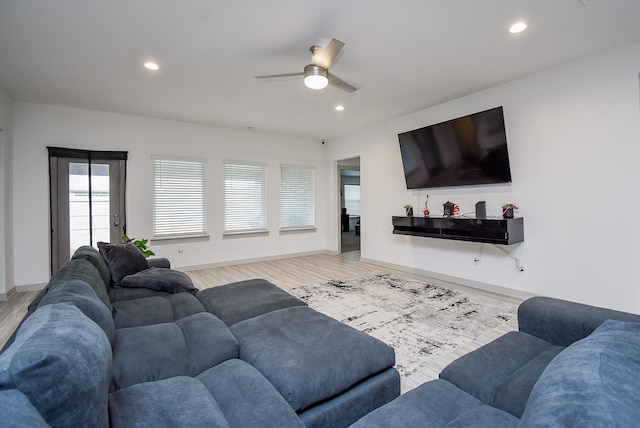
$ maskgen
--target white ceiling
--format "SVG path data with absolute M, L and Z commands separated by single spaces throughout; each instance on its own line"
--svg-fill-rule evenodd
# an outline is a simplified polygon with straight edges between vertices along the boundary
M 271 0 L 0 0 L 0 84 L 14 100 L 51 104 L 154 117 L 305 137 L 321 141 L 453 99 L 494 85 L 608 49 L 640 40 L 640 0 Z M 318 92 L 306 88 L 299 77 L 259 80 L 252 76 L 301 71 L 310 61 L 309 47 L 314 44 L 325 45 L 333 37 L 347 43 L 330 71 L 360 89 L 351 95 L 331 87 Z M 507 28 L 517 20 L 527 21 L 529 28 L 519 35 L 510 35 Z M 146 60 L 155 60 L 162 68 L 153 74 L 141 66 Z M 339 113 L 333 107 L 342 103 L 347 110 Z

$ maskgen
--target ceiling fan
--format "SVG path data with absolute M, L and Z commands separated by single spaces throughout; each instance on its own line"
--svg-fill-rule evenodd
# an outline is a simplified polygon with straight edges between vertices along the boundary
M 351 93 L 358 89 L 332 74 L 329 73 L 329 69 L 333 62 L 344 46 L 344 42 L 338 40 L 333 38 L 324 49 L 317 45 L 310 46 L 310 50 L 312 57 L 311 64 L 306 65 L 303 72 L 254 76 L 258 79 L 298 76 L 304 76 L 304 82 L 306 86 L 312 89 L 322 89 L 329 85 L 345 91 Z

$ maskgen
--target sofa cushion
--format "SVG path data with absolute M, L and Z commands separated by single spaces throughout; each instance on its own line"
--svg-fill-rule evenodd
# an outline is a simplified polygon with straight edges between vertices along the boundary
M 339 395 L 308 408 L 298 414 L 306 428 L 316 428 L 344 426 L 355 422 L 363 416 L 379 407 L 392 401 L 400 395 L 400 376 L 396 368 L 390 368 L 357 384 Z
M 146 288 L 159 291 L 165 291 L 169 293 L 178 293 L 185 292 L 193 294 L 197 293 L 198 289 L 194 285 L 191 279 L 186 273 L 171 269 L 151 267 L 131 275 L 125 276 L 122 280 L 120 286 L 130 288 Z
M 107 287 L 103 281 L 101 275 L 91 262 L 81 259 L 74 259 L 67 263 L 56 272 L 53 275 L 46 287 L 47 292 L 60 285 L 66 283 L 71 280 L 77 279 L 86 282 L 93 289 L 96 294 L 109 310 L 113 310 L 111 304 L 107 291 Z
M 275 311 L 237 323 L 230 327 L 240 346 L 240 358 L 255 367 L 269 380 L 296 411 L 300 411 L 314 403 L 325 400 L 346 390 L 357 383 L 394 365 L 395 357 L 393 349 L 377 339 L 333 319 L 306 306 L 298 306 Z
M 476 398 L 468 394 L 446 381 L 440 379 L 425 383 L 412 390 L 407 392 L 389 403 L 368 414 L 351 426 L 352 428 L 413 427 L 515 427 L 518 423 L 518 419 L 511 415 L 498 409 L 488 406 Z
M 114 314 L 114 321 L 117 329 L 131 327 L 171 322 L 181 318 L 205 311 L 203 306 L 198 299 L 188 293 L 180 293 L 164 296 L 156 296 L 137 299 L 113 302 Z
M 171 265 L 169 259 L 162 257 L 155 257 L 155 256 L 147 259 L 149 266 L 150 267 L 163 268 L 167 268 L 167 269 L 171 268 Z
M 100 274 L 107 289 L 111 283 L 111 275 L 108 267 L 103 256 L 99 252 L 97 249 L 91 246 L 82 246 L 76 250 L 71 259 L 82 259 L 90 262 L 97 269 Z
M 85 281 L 77 280 L 70 280 L 65 283 L 58 286 L 48 292 L 39 303 L 39 307 L 52 304 L 66 302 L 71 303 L 79 309 L 88 317 L 100 326 L 107 336 L 110 342 L 113 343 L 115 335 L 115 325 L 113 317 L 109 310 L 98 297 L 95 292 Z
M 488 405 L 484 404 L 474 408 L 460 415 L 455 419 L 446 425 L 447 428 L 459 428 L 482 427 L 501 428 L 518 427 L 519 419 L 510 414 L 499 409 Z
M 213 397 L 202 383 L 195 378 L 182 376 L 163 380 L 134 385 L 109 395 L 109 411 L 111 427 L 196 427 L 231 428 L 220 408 Z
M 196 296 L 203 304 L 206 310 L 214 314 L 230 326 L 244 320 L 276 310 L 296 306 L 306 306 L 304 302 L 288 293 L 271 283 L 263 279 L 252 279 L 209 288 L 200 291 Z
M 17 389 L 21 391 L 38 411 L 50 426 L 88 426 L 103 427 L 108 425 L 107 398 L 112 356 L 110 343 L 101 328 L 70 303 L 59 303 L 41 307 L 32 314 L 21 327 L 12 345 L 0 355 L 0 390 Z
M 120 244 L 112 244 L 100 242 L 98 244 L 99 252 L 104 258 L 110 272 L 112 281 L 115 285 L 119 285 L 125 276 L 134 274 L 141 271 L 149 268 L 149 264 L 144 256 L 136 246 L 131 242 Z
M 164 379 L 175 376 L 194 376 L 221 362 L 238 356 L 238 344 L 226 325 L 210 313 L 203 312 L 169 323 L 120 329 L 116 333 L 116 339 L 113 346 L 113 373 L 110 390 L 114 391 L 134 384 Z
M 44 428 L 49 426 L 34 406 L 30 402 L 27 397 L 18 390 L 13 389 L 7 390 L 0 390 L 0 415 L 2 415 L 2 426 L 6 428 L 21 428 L 25 427 L 34 428 Z
M 487 404 L 509 412 L 515 416 L 520 417 L 524 409 L 533 386 L 551 359 L 563 349 L 538 338 L 525 333 L 513 331 L 508 333 L 485 345 L 459 358 L 447 366 L 440 374 L 440 378 L 448 381 L 464 391 L 474 396 Z
M 109 287 L 108 294 L 110 299 L 112 303 L 121 301 L 137 299 L 149 297 L 163 296 L 167 296 L 173 293 L 171 293 L 144 288 Z
M 565 348 L 557 346 L 553 346 L 534 357 L 508 377 L 498 386 L 494 392 L 493 398 L 489 404 L 493 406 L 508 412 L 516 417 L 520 418 L 525 409 L 528 398 L 535 384 L 544 370 L 551 360 L 561 352 Z
M 297 415 L 272 385 L 254 368 L 243 361 L 233 359 L 224 362 L 196 376 L 207 388 L 213 396 L 232 427 L 254 428 L 273 427 L 304 427 Z
M 521 425 L 527 427 L 570 426 L 636 426 L 640 420 L 640 407 L 637 402 L 640 391 L 640 323 L 634 323 L 608 320 L 587 337 L 569 346 L 549 364 L 534 387 L 523 415 Z
M 640 315 L 612 310 L 548 297 L 537 296 L 526 300 L 518 308 L 518 320 L 519 330 L 543 339 L 555 345 L 566 346 L 591 334 L 600 324 L 609 319 L 630 322 L 640 322 Z

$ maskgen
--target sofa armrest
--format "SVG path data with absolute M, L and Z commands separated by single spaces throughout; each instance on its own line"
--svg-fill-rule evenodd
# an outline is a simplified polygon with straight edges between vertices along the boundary
M 170 262 L 167 258 L 161 257 L 153 257 L 155 258 L 151 258 L 147 259 L 148 262 L 150 267 L 163 268 L 170 268 Z
M 623 312 L 547 297 L 534 297 L 522 302 L 518 309 L 518 322 L 520 331 L 536 336 L 555 345 L 566 346 L 589 335 L 603 322 L 608 319 L 623 321 L 640 322 L 640 315 Z

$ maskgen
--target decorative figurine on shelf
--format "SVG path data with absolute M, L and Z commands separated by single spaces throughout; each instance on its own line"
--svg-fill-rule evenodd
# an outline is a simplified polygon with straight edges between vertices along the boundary
M 426 195 L 426 199 L 424 205 L 424 209 L 422 210 L 424 217 L 429 217 L 428 203 L 429 195 Z
M 460 215 L 460 209 L 459 205 L 455 204 L 453 210 L 452 215 L 455 217 Z
M 444 217 L 450 217 L 453 215 L 455 204 L 449 201 L 447 201 L 447 202 L 443 204 L 444 212 Z
M 514 210 L 519 209 L 516 205 L 511 203 L 507 203 L 502 206 L 502 214 L 503 218 L 513 218 L 514 216 Z
M 407 217 L 412 217 L 413 215 L 413 207 L 411 204 L 407 204 L 404 206 L 406 213 Z

